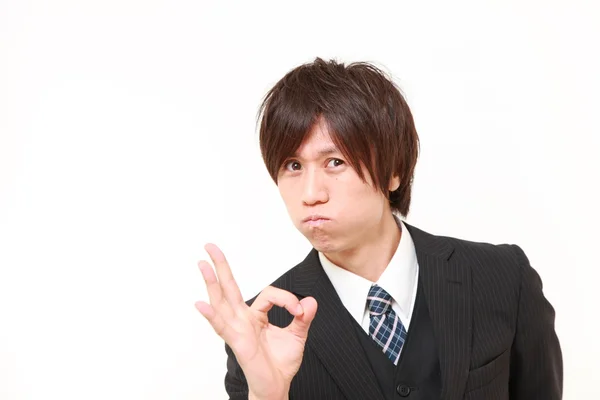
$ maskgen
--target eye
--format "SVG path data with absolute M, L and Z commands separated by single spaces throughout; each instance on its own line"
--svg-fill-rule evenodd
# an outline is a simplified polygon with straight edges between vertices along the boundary
M 330 166 L 336 167 L 344 164 L 344 161 L 340 159 L 331 159 L 328 164 L 328 166 L 332 165 Z
M 284 169 L 288 170 L 289 171 L 296 171 L 300 170 L 301 166 L 300 163 L 294 160 L 293 160 L 286 162 L 284 165 Z

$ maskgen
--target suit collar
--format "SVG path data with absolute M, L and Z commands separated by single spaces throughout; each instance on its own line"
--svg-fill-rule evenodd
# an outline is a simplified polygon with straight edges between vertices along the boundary
M 409 231 L 413 240 L 417 253 L 427 254 L 428 256 L 448 260 L 454 251 L 454 247 L 446 237 L 433 235 L 424 231 L 405 222 L 403 222 Z

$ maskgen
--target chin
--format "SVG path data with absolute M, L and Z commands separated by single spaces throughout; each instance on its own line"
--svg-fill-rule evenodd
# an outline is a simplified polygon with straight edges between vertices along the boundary
M 317 235 L 312 235 L 308 234 L 307 238 L 313 247 L 318 251 L 324 253 L 329 253 L 336 252 L 339 246 L 339 245 L 333 242 L 330 237 L 320 237 Z
M 332 247 L 332 246 L 313 244 L 313 248 L 317 250 L 318 252 L 326 254 L 331 254 L 335 252 L 335 248 Z
M 340 247 L 340 234 L 332 231 L 323 227 L 312 227 L 300 226 L 299 229 L 302 234 L 318 252 L 329 253 L 338 251 Z

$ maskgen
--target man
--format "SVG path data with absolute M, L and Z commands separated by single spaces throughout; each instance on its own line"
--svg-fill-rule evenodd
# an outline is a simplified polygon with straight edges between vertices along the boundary
M 198 264 L 206 282 L 210 303 L 198 302 L 195 306 L 225 341 L 228 358 L 225 385 L 231 399 L 345 399 L 354 400 L 391 399 L 550 400 L 562 398 L 562 355 L 554 327 L 555 311 L 543 295 L 541 280 L 517 245 L 494 245 L 431 235 L 401 220 L 409 213 L 413 174 L 418 154 L 418 138 L 411 113 L 399 90 L 381 70 L 367 63 L 342 64 L 319 59 L 290 71 L 269 91 L 261 107 L 260 146 L 267 169 L 277 186 L 295 225 L 314 247 L 305 259 L 245 304 L 223 253 L 213 244 L 205 245 L 217 272 L 204 260 Z

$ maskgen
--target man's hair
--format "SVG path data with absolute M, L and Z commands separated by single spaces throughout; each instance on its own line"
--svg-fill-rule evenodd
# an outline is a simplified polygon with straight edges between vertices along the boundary
M 372 181 L 388 198 L 391 209 L 406 217 L 410 209 L 412 183 L 419 150 L 419 141 L 410 109 L 397 86 L 380 68 L 365 62 L 358 62 L 347 65 L 334 60 L 326 61 L 317 57 L 314 62 L 301 65 L 290 71 L 266 94 L 258 113 L 260 124 L 259 138 L 261 153 L 269 174 L 276 183 L 279 172 L 285 161 L 295 153 L 314 124 L 321 118 L 327 125 L 332 140 L 362 180 L 366 182 L 361 164 L 367 169 Z M 400 179 L 400 187 L 391 193 L 388 188 L 391 178 L 398 175 Z

